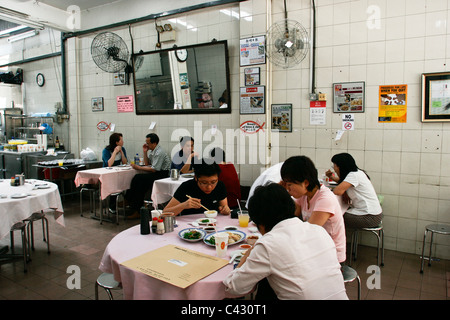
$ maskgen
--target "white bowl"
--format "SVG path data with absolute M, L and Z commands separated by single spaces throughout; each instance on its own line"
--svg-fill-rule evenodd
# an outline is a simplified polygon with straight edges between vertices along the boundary
M 208 210 L 210 211 L 205 211 L 204 213 L 207 218 L 213 218 L 217 217 L 217 213 L 218 214 L 216 210 Z
M 246 241 L 249 245 L 253 246 L 255 243 L 259 238 L 259 236 L 257 235 L 249 235 L 251 236 L 247 236 Z

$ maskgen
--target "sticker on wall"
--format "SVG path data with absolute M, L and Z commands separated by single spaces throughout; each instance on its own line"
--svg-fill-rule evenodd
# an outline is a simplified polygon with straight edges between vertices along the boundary
M 109 129 L 110 129 L 110 124 L 107 123 L 103 121 L 100 121 L 97 125 L 97 129 L 101 131 L 105 131 Z
M 354 130 L 355 121 L 354 114 L 343 114 L 342 117 L 342 130 L 348 131 L 353 130 Z
M 240 129 L 245 133 L 251 134 L 259 132 L 261 130 L 265 131 L 264 130 L 263 128 L 265 124 L 265 122 L 261 125 L 254 121 L 249 120 L 244 122 L 240 125 Z

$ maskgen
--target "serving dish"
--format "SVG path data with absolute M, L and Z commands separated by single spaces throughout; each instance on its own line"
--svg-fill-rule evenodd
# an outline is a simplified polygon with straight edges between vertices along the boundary
M 207 232 L 202 229 L 196 228 L 187 228 L 180 231 L 179 230 L 178 236 L 183 240 L 190 242 L 196 242 L 201 240 L 205 237 L 206 233 Z M 191 234 L 191 237 L 188 235 Z M 195 235 L 198 234 L 198 236 Z
M 222 230 L 214 233 L 209 234 L 205 237 L 203 238 L 203 242 L 208 245 L 211 246 L 215 246 L 215 238 L 213 238 L 217 233 L 222 232 L 226 232 L 230 234 L 228 242 L 228 245 L 234 245 L 239 243 L 245 240 L 246 236 L 247 235 L 243 232 L 238 230 L 231 230 L 233 231 L 226 230 Z M 233 241 L 235 242 L 230 242 L 232 238 L 230 238 L 230 236 L 235 238 L 237 239 Z M 230 235 L 232 234 L 233 236 Z

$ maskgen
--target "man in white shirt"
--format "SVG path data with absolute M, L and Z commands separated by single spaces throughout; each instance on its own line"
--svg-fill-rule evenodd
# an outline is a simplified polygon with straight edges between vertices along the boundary
M 223 281 L 226 291 L 234 295 L 244 295 L 248 293 L 265 277 L 279 300 L 297 300 L 348 299 L 333 240 L 322 227 L 303 222 L 294 215 L 295 205 L 287 191 L 280 185 L 272 183 L 257 188 L 249 202 L 249 214 L 263 236 L 256 242 L 253 248 L 248 250 L 238 265 Z

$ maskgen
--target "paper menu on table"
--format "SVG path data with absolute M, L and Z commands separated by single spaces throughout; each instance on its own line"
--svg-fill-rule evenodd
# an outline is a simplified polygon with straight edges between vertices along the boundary
M 165 246 L 151 251 L 129 260 L 121 264 L 122 265 L 178 287 L 185 288 L 196 282 L 227 265 L 229 261 L 206 254 L 190 250 L 179 246 L 170 245 Z

